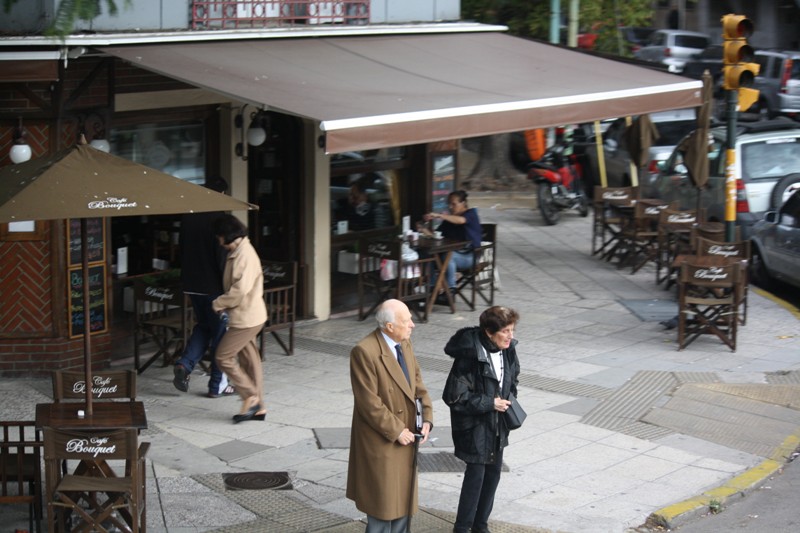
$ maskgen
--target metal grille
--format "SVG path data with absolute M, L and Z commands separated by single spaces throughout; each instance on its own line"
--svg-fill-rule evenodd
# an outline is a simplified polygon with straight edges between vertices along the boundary
M 370 1 L 342 0 L 323 1 L 313 0 L 267 0 L 207 1 L 199 0 L 192 2 L 192 29 L 241 29 L 304 25 L 339 24 L 364 25 L 369 23 Z
M 223 474 L 223 480 L 226 488 L 232 490 L 258 490 L 271 489 L 275 490 L 292 488 L 291 480 L 287 472 L 242 472 L 244 473 L 227 474 Z

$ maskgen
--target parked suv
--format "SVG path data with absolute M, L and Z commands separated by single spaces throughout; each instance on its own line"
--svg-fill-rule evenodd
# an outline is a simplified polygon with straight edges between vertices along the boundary
M 754 88 L 760 91 L 759 100 L 749 112 L 758 111 L 762 116 L 771 118 L 780 115 L 785 115 L 796 119 L 800 118 L 800 51 L 760 50 L 755 52 L 755 60 L 760 66 L 759 74 L 755 79 Z
M 681 73 L 686 63 L 692 55 L 701 53 L 712 41 L 707 34 L 682 30 L 671 30 L 665 29 L 653 32 L 648 43 L 643 46 L 635 53 L 634 57 L 647 61 L 660 63 L 666 66 L 670 72 Z
M 734 171 L 736 179 L 736 217 L 744 239 L 750 238 L 753 224 L 762 218 L 766 211 L 777 209 L 795 190 L 800 189 L 800 124 L 784 117 L 778 119 L 741 124 L 737 129 L 736 135 Z M 706 209 L 708 217 L 724 222 L 725 201 L 726 127 L 711 129 L 709 160 L 709 180 L 702 193 L 700 206 Z M 656 181 L 656 196 L 671 201 L 677 200 L 683 209 L 697 208 L 697 190 L 688 175 L 682 152 L 676 149 L 665 163 L 661 163 L 661 171 Z

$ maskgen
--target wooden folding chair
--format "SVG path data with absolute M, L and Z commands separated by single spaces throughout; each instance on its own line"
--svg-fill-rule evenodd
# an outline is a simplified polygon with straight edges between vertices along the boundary
M 287 355 L 294 355 L 294 335 L 296 312 L 297 262 L 285 262 L 263 261 L 262 265 L 264 277 L 264 297 L 267 309 L 268 319 L 263 328 L 260 335 L 259 351 L 263 361 L 265 339 L 266 333 L 271 333 Z M 288 329 L 288 345 L 276 332 Z
M 620 245 L 624 251 L 617 268 L 631 267 L 631 274 L 635 273 L 647 263 L 656 260 L 658 252 L 658 222 L 661 211 L 670 207 L 671 203 L 661 200 L 646 199 L 637 201 L 634 207 L 633 219 L 622 230 L 620 236 L 621 241 Z
M 660 212 L 657 227 L 658 234 L 657 241 L 656 272 L 656 285 L 669 280 L 671 273 L 671 266 L 676 256 L 682 254 L 691 253 L 691 244 L 690 240 L 693 227 L 695 227 L 699 219 L 697 210 L 678 210 L 667 208 Z
M 748 266 L 751 256 L 751 243 L 748 239 L 747 241 L 722 242 L 699 237 L 695 238 L 695 254 L 699 257 L 707 256 L 724 258 L 733 261 L 737 260 L 742 262 L 742 274 L 743 278 L 742 283 L 741 308 L 738 314 L 741 326 L 746 324 L 748 300 L 749 277 Z
M 135 307 L 134 351 L 135 369 L 140 374 L 159 358 L 163 357 L 162 366 L 170 366 L 186 346 L 193 320 L 191 307 L 181 289 L 178 281 L 171 282 L 149 281 L 145 279 L 137 279 L 134 283 Z M 144 363 L 139 362 L 143 343 L 151 341 L 155 344 L 156 350 Z
M 724 260 L 704 261 L 700 258 L 684 261 L 681 267 L 679 281 L 678 301 L 679 307 L 678 330 L 678 350 L 682 350 L 703 334 L 715 335 L 735 353 L 738 322 L 738 310 L 742 300 L 744 276 L 742 272 L 743 267 L 741 262 Z
M 593 205 L 594 211 L 592 237 L 592 255 L 599 254 L 604 257 L 609 249 L 613 248 L 619 237 L 623 221 L 618 212 L 613 209 L 615 206 L 630 205 L 637 196 L 638 192 L 638 187 L 607 187 L 595 186 L 594 190 Z
M 41 532 L 42 508 L 42 498 L 41 455 L 43 444 L 40 432 L 36 430 L 34 421 L 0 421 L 0 426 L 2 433 L 0 437 L 0 504 L 11 505 L 27 504 L 29 508 L 29 522 L 31 531 Z
M 477 302 L 477 296 L 480 296 L 486 305 L 491 306 L 494 302 L 496 257 L 496 236 L 497 229 L 496 224 L 481 224 L 482 231 L 481 246 L 473 250 L 474 258 L 473 266 L 468 269 L 459 271 L 460 275 L 455 288 L 455 295 L 459 296 L 474 312 Z
M 122 532 L 137 533 L 146 529 L 145 457 L 149 448 L 149 443 L 137 444 L 137 430 L 127 429 L 107 431 L 76 431 L 60 430 L 44 427 L 44 459 L 52 464 L 48 469 L 48 518 L 50 531 L 65 530 L 69 514 L 73 520 L 74 530 L 107 532 L 109 523 Z M 58 465 L 68 460 L 107 464 L 103 469 L 85 469 L 83 475 L 70 474 L 61 475 Z M 121 476 L 116 476 L 107 461 L 124 461 L 126 465 L 133 465 Z M 99 471 L 107 475 L 97 475 Z

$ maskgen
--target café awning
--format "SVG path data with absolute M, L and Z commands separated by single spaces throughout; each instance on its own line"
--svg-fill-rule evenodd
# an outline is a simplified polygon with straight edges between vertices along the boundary
M 701 82 L 619 61 L 602 58 L 569 49 L 492 32 L 268 39 L 241 41 L 177 43 L 104 47 L 103 51 L 143 68 L 239 100 L 319 121 L 328 154 L 478 136 L 698 106 L 701 102 Z

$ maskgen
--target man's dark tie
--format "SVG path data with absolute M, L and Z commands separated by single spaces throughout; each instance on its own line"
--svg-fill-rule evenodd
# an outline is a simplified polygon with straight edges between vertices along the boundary
M 395 344 L 395 348 L 397 355 L 397 359 L 400 366 L 408 382 L 410 383 L 410 378 L 409 374 L 400 344 Z

